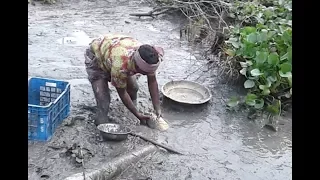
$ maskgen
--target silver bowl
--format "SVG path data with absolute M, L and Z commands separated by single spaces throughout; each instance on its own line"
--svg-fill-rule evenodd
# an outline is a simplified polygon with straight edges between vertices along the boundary
M 179 81 L 172 81 L 167 83 L 163 86 L 161 90 L 164 96 L 174 101 L 185 104 L 194 104 L 192 105 L 199 104 L 203 104 L 209 101 L 212 97 L 210 90 L 206 87 L 198 83 L 189 81 L 181 80 L 177 80 Z
M 110 123 L 104 123 L 106 124 L 101 124 L 97 126 L 97 128 L 102 136 L 104 140 L 121 141 L 127 139 L 128 134 L 131 132 L 131 129 L 122 125 L 118 124 Z

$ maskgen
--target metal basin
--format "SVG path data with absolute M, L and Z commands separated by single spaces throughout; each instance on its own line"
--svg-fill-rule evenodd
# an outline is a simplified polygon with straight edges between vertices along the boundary
M 131 132 L 130 128 L 124 126 L 119 124 L 109 123 L 105 123 L 107 124 L 101 124 L 97 126 L 97 128 L 102 136 L 104 140 L 119 141 L 121 141 L 127 139 L 128 134 Z
M 189 104 L 201 104 L 205 103 L 211 99 L 212 95 L 209 89 L 205 87 L 200 84 L 194 82 L 181 80 L 182 81 L 172 81 L 167 83 L 163 86 L 161 90 L 164 96 L 172 100 L 180 103 Z

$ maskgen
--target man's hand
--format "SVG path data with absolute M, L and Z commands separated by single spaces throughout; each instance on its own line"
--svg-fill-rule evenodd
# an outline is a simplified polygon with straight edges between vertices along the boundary
M 149 120 L 150 120 L 151 117 L 149 116 L 144 115 L 140 114 L 139 114 L 137 118 L 141 121 L 143 122 Z

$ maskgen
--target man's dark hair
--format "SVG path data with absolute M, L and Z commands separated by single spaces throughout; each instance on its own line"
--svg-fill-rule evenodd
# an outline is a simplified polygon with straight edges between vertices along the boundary
M 144 60 L 149 64 L 157 64 L 159 60 L 158 53 L 152 46 L 148 45 L 141 45 L 138 50 L 140 55 L 143 60 Z

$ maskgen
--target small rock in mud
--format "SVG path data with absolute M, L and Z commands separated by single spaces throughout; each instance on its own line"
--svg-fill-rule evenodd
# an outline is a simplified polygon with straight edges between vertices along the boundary
M 50 158 L 53 159 L 59 159 L 60 158 L 60 154 L 57 154 L 52 157 Z
M 81 120 L 79 121 L 85 120 L 85 117 L 81 116 L 77 115 L 79 116 L 76 116 L 72 119 L 77 120 Z
M 74 118 L 69 118 L 65 120 L 65 126 L 73 126 L 75 123 L 73 119 Z
M 79 105 L 79 108 L 82 110 L 89 111 L 93 113 L 97 112 L 97 107 L 95 106 L 81 105 Z
M 279 131 L 278 130 L 278 127 L 272 124 L 266 124 L 264 127 L 275 132 Z
M 40 178 L 43 179 L 49 179 L 51 177 L 48 175 L 41 175 Z
M 40 167 L 37 167 L 35 171 L 38 175 L 39 174 L 44 170 Z
M 43 36 L 44 35 L 43 32 L 39 32 L 41 33 L 38 33 L 35 35 L 39 36 Z
M 155 164 L 162 165 L 163 163 L 163 161 L 160 161 Z
M 76 117 L 71 117 L 65 120 L 65 126 L 73 126 L 77 120 L 81 121 L 85 120 L 85 117 L 81 116 L 74 116 Z
M 257 118 L 258 115 L 256 111 L 254 110 L 250 110 L 247 117 L 248 117 L 249 120 L 253 120 Z
M 142 167 L 141 163 L 137 163 L 137 167 L 140 168 Z
M 69 148 L 68 148 L 64 155 L 70 159 L 71 159 L 71 163 L 75 165 L 76 167 L 80 167 L 82 164 L 83 159 L 87 159 L 87 160 L 93 157 L 94 157 L 94 155 L 90 150 L 86 148 L 82 148 L 78 145 L 75 143 Z
M 84 159 L 76 157 L 75 159 L 77 163 L 82 163 L 82 160 Z

